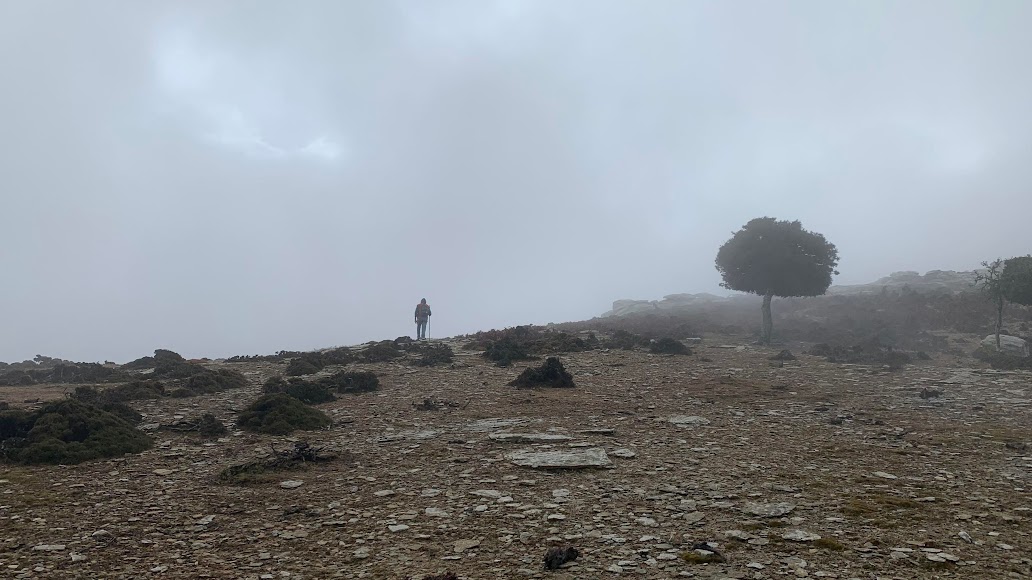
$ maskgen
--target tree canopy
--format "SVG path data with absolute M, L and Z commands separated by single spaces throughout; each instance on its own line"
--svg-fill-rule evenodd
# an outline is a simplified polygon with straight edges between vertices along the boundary
M 1011 258 L 1005 261 L 1000 276 L 1000 284 L 1004 298 L 1010 302 L 1027 306 L 1032 305 L 1032 256 L 1024 256 Z
M 734 290 L 763 295 L 761 342 L 769 344 L 772 337 L 771 301 L 773 297 L 814 296 L 824 294 L 831 283 L 838 261 L 837 249 L 820 234 L 805 230 L 799 221 L 779 221 L 774 218 L 764 217 L 751 220 L 720 247 L 716 259 L 716 267 L 723 279 L 722 286 Z
M 838 249 L 821 234 L 805 230 L 799 221 L 780 221 L 770 217 L 752 219 L 720 247 L 716 259 L 716 267 L 723 279 L 722 286 L 729 289 L 767 296 L 791 297 L 798 296 L 815 296 L 824 294 L 830 285 L 838 262 Z

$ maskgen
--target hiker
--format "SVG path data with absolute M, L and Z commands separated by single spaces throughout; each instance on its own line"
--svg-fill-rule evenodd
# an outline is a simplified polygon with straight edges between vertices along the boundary
M 417 327 L 417 340 L 422 340 L 426 339 L 426 334 L 429 318 L 432 315 L 431 310 L 424 297 L 416 307 L 415 312 L 415 323 Z

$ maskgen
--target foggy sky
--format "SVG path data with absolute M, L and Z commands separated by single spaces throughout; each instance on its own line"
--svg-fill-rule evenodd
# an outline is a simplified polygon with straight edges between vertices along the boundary
M 972 269 L 982 260 L 1032 252 L 1032 101 L 1030 1 L 878 1 L 421 1 L 190 2 L 9 0 L 0 3 L 0 276 L 0 360 L 22 360 L 38 353 L 78 360 L 130 360 L 160 347 L 191 356 L 222 356 L 330 346 L 413 334 L 413 306 L 424 296 L 434 309 L 431 332 L 436 337 L 495 327 L 591 318 L 619 298 L 654 299 L 673 292 L 720 292 L 713 261 L 718 246 L 750 218 L 798 219 L 839 246 L 841 283 L 863 283 L 899 270 Z

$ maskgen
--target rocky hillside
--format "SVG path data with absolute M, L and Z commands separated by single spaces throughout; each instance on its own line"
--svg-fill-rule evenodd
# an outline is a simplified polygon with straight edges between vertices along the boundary
M 388 358 L 358 348 L 308 378 L 315 381 L 343 370 L 376 373 L 380 387 L 311 404 L 333 424 L 285 436 L 242 429 L 240 418 L 274 376 L 289 375 L 294 356 L 249 357 L 208 366 L 248 377 L 243 387 L 179 398 L 165 396 L 131 401 L 154 445 L 141 453 L 71 465 L 0 465 L 0 567 L 7 578 L 223 578 L 468 580 L 494 578 L 908 578 L 1028 578 L 1032 573 L 1028 494 L 1032 472 L 1032 382 L 1028 371 L 992 371 L 976 361 L 939 355 L 892 370 L 880 364 L 839 364 L 794 348 L 796 356 L 715 335 L 690 345 L 695 354 L 664 355 L 599 334 L 597 341 L 548 343 L 554 347 L 586 349 L 559 354 L 574 383 L 566 388 L 518 389 L 513 383 L 535 360 L 500 367 L 483 355 L 476 341 L 450 341 L 455 360 L 426 367 L 424 348 Z M 59 399 L 73 387 L 66 384 L 0 386 L 0 401 L 28 410 L 37 398 Z M 190 429 L 190 419 L 207 414 L 230 430 L 210 437 Z

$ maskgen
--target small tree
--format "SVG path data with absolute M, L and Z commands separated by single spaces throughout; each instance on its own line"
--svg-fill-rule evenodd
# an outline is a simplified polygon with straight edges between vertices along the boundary
M 1011 258 L 1007 260 L 997 259 L 992 262 L 983 262 L 984 271 L 976 273 L 975 283 L 993 304 L 996 308 L 995 334 L 997 351 L 1001 350 L 1001 338 L 1002 322 L 1004 306 L 1007 301 L 1026 306 L 1032 305 L 1032 256 Z
M 1016 257 L 1006 260 L 1001 275 L 1001 283 L 1005 299 L 1013 303 L 1032 307 L 1032 255 L 1021 257 Z
M 1001 349 L 1001 336 L 1002 320 L 1005 301 L 1004 285 L 1002 281 L 1002 276 L 1004 268 L 1004 261 L 999 258 L 991 262 L 981 262 L 984 270 L 976 273 L 975 283 L 986 297 L 993 303 L 996 308 L 995 334 L 997 351 Z
M 779 221 L 774 218 L 764 217 L 751 220 L 720 247 L 716 259 L 716 267 L 723 279 L 722 286 L 733 290 L 763 295 L 762 313 L 763 319 L 761 342 L 769 344 L 772 337 L 771 301 L 773 297 L 815 296 L 824 294 L 830 285 L 833 275 L 837 275 L 838 253 L 836 247 L 825 239 L 823 235 L 803 229 L 800 221 Z

